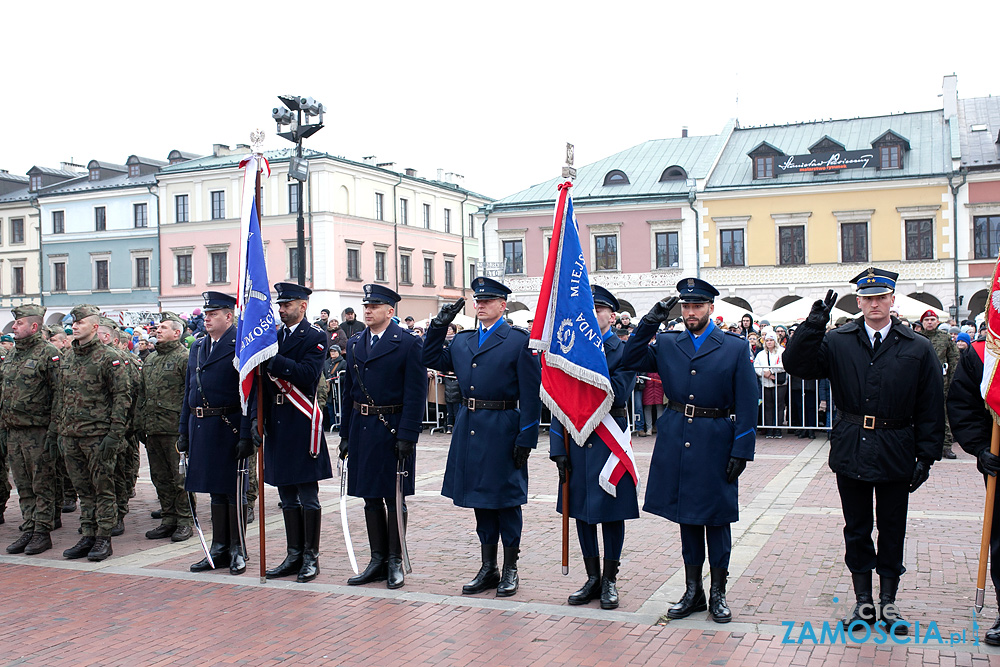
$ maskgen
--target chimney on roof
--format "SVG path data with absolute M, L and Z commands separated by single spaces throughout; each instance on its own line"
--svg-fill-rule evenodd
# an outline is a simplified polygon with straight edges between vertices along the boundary
M 443 169 L 439 168 L 438 170 L 437 168 L 437 177 L 436 181 L 443 182 Z
M 682 130 L 681 137 L 683 138 L 687 138 L 688 136 L 688 127 L 683 125 Z
M 220 144 L 213 144 L 213 156 L 218 157 L 229 155 L 230 150 L 228 145 Z
M 416 177 L 417 175 L 417 170 L 413 168 L 406 168 L 405 171 L 405 175 L 411 177 Z
M 958 100 L 957 85 L 957 74 L 943 76 L 942 90 L 943 106 L 945 119 L 948 119 L 957 117 L 957 104 Z
M 236 146 L 236 150 L 237 152 L 246 151 L 250 151 L 251 149 L 250 145 L 246 144 L 237 144 Z
M 71 157 L 71 161 L 67 162 L 60 162 L 60 170 L 75 173 L 82 173 L 85 169 L 84 165 L 79 165 L 74 163 Z
M 364 164 L 372 166 L 376 165 L 376 155 L 371 155 L 369 156 L 365 156 L 362 158 Z

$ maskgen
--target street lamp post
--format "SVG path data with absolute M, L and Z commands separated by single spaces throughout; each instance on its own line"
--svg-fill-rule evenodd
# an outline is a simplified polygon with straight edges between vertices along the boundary
M 278 135 L 296 144 L 296 156 L 290 160 L 288 179 L 298 181 L 298 205 L 296 230 L 297 282 L 304 286 L 306 281 L 305 237 L 304 226 L 303 201 L 305 190 L 303 184 L 308 178 L 308 161 L 302 157 L 302 140 L 323 128 L 323 116 L 326 109 L 324 105 L 311 97 L 280 95 L 279 99 L 286 108 L 273 108 L 272 117 L 277 123 Z M 289 125 L 289 130 L 285 132 L 281 131 L 283 125 Z M 311 117 L 317 117 L 318 121 L 310 122 Z

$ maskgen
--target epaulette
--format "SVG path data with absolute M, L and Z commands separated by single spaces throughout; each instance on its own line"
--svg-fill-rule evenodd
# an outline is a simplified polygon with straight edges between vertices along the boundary
M 310 323 L 310 326 L 317 331 L 324 334 L 324 330 L 321 328 L 315 323 Z
M 364 333 L 364 328 L 363 330 L 358 332 L 354 334 L 348 339 L 349 341 L 358 338 Z
M 530 337 L 531 332 L 527 329 L 518 325 L 510 325 L 511 329 L 518 331 L 527 335 Z
M 682 330 L 678 330 L 674 329 L 675 330 L 669 330 L 658 332 L 658 334 L 678 334 L 682 333 Z
M 723 332 L 727 335 L 743 340 L 746 340 L 740 334 L 729 331 L 727 331 Z

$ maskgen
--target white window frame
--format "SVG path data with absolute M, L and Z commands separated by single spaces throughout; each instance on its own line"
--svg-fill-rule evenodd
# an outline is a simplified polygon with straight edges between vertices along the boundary
M 942 205 L 927 205 L 919 206 L 895 207 L 900 216 L 900 260 L 907 262 L 924 262 L 935 261 L 939 259 L 938 243 L 939 213 Z M 932 219 L 932 236 L 931 241 L 932 257 L 928 259 L 907 259 L 906 252 L 906 223 L 911 220 L 928 219 Z M 974 226 L 970 215 L 969 223 L 974 235 Z M 942 251 L 946 252 L 952 250 L 950 245 Z
M 783 213 L 775 213 L 771 214 L 775 227 L 775 233 L 774 237 L 775 247 L 775 257 L 774 266 L 778 268 L 796 266 L 805 266 L 809 264 L 809 228 L 808 221 L 812 214 L 811 210 L 810 212 Z M 780 263 L 780 229 L 783 227 L 800 227 L 804 227 L 804 263 L 784 265 Z
M 227 285 L 231 284 L 230 274 L 231 268 L 231 264 L 229 261 L 229 255 L 230 243 L 220 244 L 206 245 L 206 263 L 207 275 L 206 285 Z M 213 276 L 212 255 L 215 253 L 225 253 L 227 257 L 226 262 L 226 275 L 224 281 L 212 281 Z
M 622 270 L 622 257 L 621 230 L 623 223 L 619 222 L 615 223 L 596 223 L 588 224 L 587 226 L 590 237 L 589 245 L 590 251 L 590 271 L 597 273 L 620 273 Z M 598 270 L 596 266 L 596 237 L 613 236 L 616 238 L 616 265 L 614 269 L 604 269 Z
M 683 219 L 671 219 L 667 220 L 662 220 L 648 221 L 649 228 L 650 248 L 650 271 L 662 273 L 666 272 L 683 270 L 685 266 L 684 257 L 684 246 L 683 223 Z M 678 233 L 678 267 L 657 268 L 656 246 L 656 235 L 659 233 L 672 233 Z
M 196 284 L 193 259 L 194 246 L 181 247 L 171 248 L 172 260 L 173 287 L 190 287 Z M 191 282 L 183 284 L 179 283 L 179 268 L 177 258 L 180 256 L 187 256 L 191 257 L 191 267 L 192 273 L 191 278 Z
M 363 282 L 363 249 L 364 241 L 349 239 L 345 239 L 344 243 L 346 251 L 354 250 L 357 254 L 357 263 L 358 273 L 357 277 L 351 277 L 349 273 L 349 266 L 348 255 L 344 255 L 345 279 L 352 282 Z
M 522 272 L 507 274 L 505 275 L 528 276 L 528 258 L 529 250 L 526 242 L 527 228 L 518 228 L 516 229 L 509 229 L 497 230 L 498 256 L 500 261 L 505 262 L 504 241 L 521 241 L 522 245 Z
M 111 290 L 112 279 L 111 262 L 111 251 L 96 251 L 90 253 L 92 278 L 91 283 L 91 292 L 101 291 L 102 292 Z M 107 289 L 99 289 L 97 285 L 97 263 L 100 261 L 107 261 Z
M 49 293 L 60 294 L 64 294 L 68 293 L 69 277 L 69 257 L 68 253 L 59 253 L 61 254 L 47 255 L 47 259 L 49 268 Z M 60 263 L 64 265 L 64 269 L 65 273 L 64 277 L 66 284 L 64 290 L 55 290 L 55 277 L 54 266 Z
M 726 230 L 743 229 L 744 257 L 743 267 L 749 266 L 749 252 L 748 223 L 752 216 L 724 216 L 722 217 L 713 217 L 712 220 L 715 225 L 715 233 L 714 244 L 716 248 L 715 255 L 715 266 L 721 268 L 740 268 L 740 265 L 724 266 L 721 261 L 722 255 L 722 248 L 721 231 Z
M 133 289 L 153 289 L 153 266 L 152 261 L 153 249 L 136 249 L 130 251 L 130 258 L 132 278 L 131 282 Z M 141 288 L 138 284 L 137 259 L 148 259 L 149 271 L 149 285 Z
M 872 254 L 872 224 L 871 219 L 875 209 L 832 211 L 837 221 L 837 251 L 838 263 L 842 264 L 846 263 L 843 257 L 843 243 L 842 226 L 845 224 L 866 223 L 867 243 L 867 258 L 861 262 L 849 262 L 856 264 L 863 264 L 871 262 Z

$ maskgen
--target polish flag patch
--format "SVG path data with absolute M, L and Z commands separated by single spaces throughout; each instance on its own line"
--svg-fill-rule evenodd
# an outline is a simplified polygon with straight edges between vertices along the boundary
M 112 362 L 112 366 L 116 366 L 120 365 L 120 361 L 119 360 L 115 360 Z
M 316 347 L 318 350 L 322 351 L 325 349 L 323 345 L 321 344 L 317 344 Z

